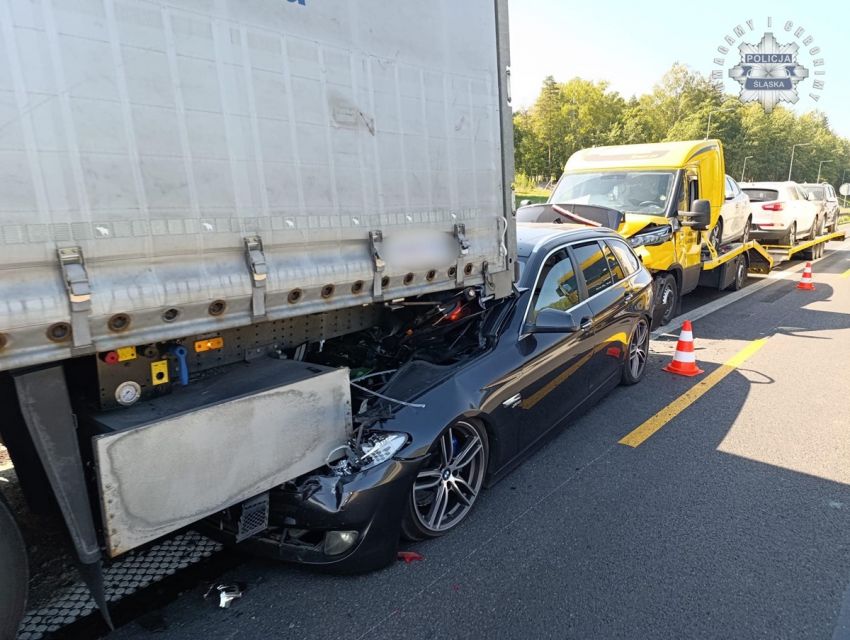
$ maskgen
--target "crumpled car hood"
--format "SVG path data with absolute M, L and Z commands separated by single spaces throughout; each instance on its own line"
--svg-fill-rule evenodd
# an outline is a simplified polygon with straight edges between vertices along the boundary
M 645 228 L 651 225 L 665 225 L 669 224 L 669 220 L 665 216 L 661 216 L 631 213 L 626 213 L 624 221 L 617 231 L 626 238 L 633 236 Z

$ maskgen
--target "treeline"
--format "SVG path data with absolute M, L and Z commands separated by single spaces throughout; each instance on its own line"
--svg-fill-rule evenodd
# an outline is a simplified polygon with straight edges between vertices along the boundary
M 740 181 L 746 156 L 746 180 L 787 180 L 793 144 L 808 143 L 795 151 L 792 179 L 800 182 L 815 181 L 822 160 L 821 178 L 838 187 L 844 175 L 850 176 L 850 140 L 834 134 L 824 113 L 816 111 L 799 116 L 779 105 L 768 115 L 759 103 L 741 103 L 736 97 L 720 92 L 706 78 L 676 63 L 650 93 L 628 99 L 609 89 L 608 84 L 576 78 L 562 84 L 547 78 L 533 107 L 514 113 L 515 155 L 518 186 L 538 184 L 557 179 L 570 155 L 586 147 L 704 138 L 711 117 L 709 137 L 720 139 L 724 146 L 728 174 Z

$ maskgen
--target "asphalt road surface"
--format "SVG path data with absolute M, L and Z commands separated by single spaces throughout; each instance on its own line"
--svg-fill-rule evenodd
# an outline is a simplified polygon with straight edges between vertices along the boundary
M 785 263 L 764 286 L 753 278 L 743 297 L 694 321 L 696 355 L 704 374 L 696 378 L 677 377 L 662 371 L 676 345 L 673 337 L 655 339 L 647 379 L 635 387 L 621 388 L 552 439 L 542 450 L 481 498 L 468 522 L 445 538 L 406 547 L 422 553 L 424 560 L 357 577 L 334 577 L 251 559 L 222 577 L 247 584 L 245 595 L 227 610 L 203 600 L 200 586 L 154 614 L 162 630 L 155 633 L 134 621 L 110 635 L 109 639 L 263 638 L 527 638 L 791 638 L 850 639 L 850 270 L 850 243 L 832 243 L 825 257 L 815 263 L 816 292 L 796 290 L 802 262 Z M 686 298 L 685 317 L 721 300 L 714 292 L 702 291 Z

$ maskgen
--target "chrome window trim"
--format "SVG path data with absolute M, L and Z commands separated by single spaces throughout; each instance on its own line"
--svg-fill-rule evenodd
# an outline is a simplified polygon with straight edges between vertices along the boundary
M 575 245 L 595 242 L 598 244 L 606 238 L 610 237 L 616 239 L 616 236 L 606 236 L 603 238 L 595 238 L 570 241 L 551 250 L 546 254 L 542 261 L 543 265 L 556 252 L 570 248 Z M 532 301 L 533 301 L 535 287 L 540 277 L 542 270 L 542 265 L 537 273 L 532 286 L 530 289 L 531 295 L 527 304 L 523 315 L 523 319 L 519 326 L 519 335 L 524 335 L 523 330 L 527 324 Z M 580 301 L 577 306 L 587 303 L 621 282 L 629 282 L 640 272 L 640 268 L 622 280 L 612 282 L 612 285 L 592 296 Z M 570 254 L 570 259 L 572 262 L 572 257 Z

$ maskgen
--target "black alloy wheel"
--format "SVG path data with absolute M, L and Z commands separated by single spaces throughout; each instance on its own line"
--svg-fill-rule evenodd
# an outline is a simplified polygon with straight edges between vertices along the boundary
M 741 240 L 742 243 L 745 243 L 749 241 L 751 228 L 751 218 L 748 218 L 745 224 L 744 231 L 743 229 Z
M 402 523 L 402 535 L 409 540 L 419 540 L 438 537 L 458 526 L 470 512 L 481 490 L 487 467 L 489 452 L 486 432 L 476 421 L 462 419 L 445 429 L 434 443 L 412 486 L 407 511 Z
M 629 343 L 624 364 L 621 381 L 623 385 L 632 385 L 637 383 L 641 380 L 645 373 L 649 350 L 650 333 L 649 324 L 645 318 L 640 318 L 634 328 Z

